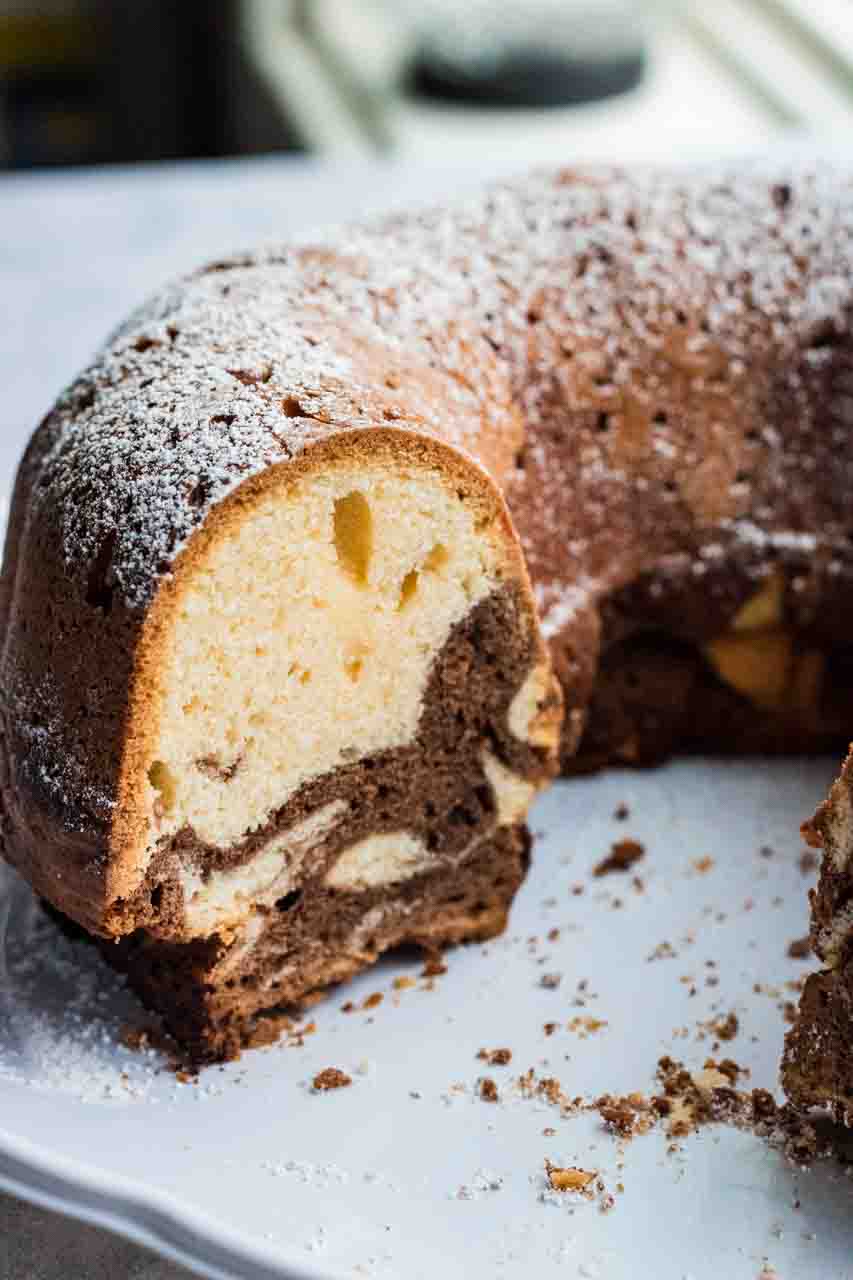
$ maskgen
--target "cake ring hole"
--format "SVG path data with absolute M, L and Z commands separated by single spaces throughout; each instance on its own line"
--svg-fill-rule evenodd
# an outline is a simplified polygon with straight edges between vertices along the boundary
M 333 522 L 334 526 L 334 543 L 338 561 L 344 571 L 360 586 L 367 585 L 369 566 L 373 548 L 373 524 L 371 511 L 368 503 L 362 492 L 354 491 L 335 501 Z

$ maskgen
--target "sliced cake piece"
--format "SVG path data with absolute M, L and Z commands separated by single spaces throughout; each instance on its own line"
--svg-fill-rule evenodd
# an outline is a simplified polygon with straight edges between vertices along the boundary
M 403 941 L 438 944 L 499 932 L 528 861 L 524 820 L 529 802 L 556 767 L 561 708 L 517 539 L 498 488 L 460 440 L 477 443 L 466 396 L 455 380 L 409 363 L 407 412 L 392 395 L 401 353 L 355 339 L 352 324 L 334 346 L 289 325 L 285 296 L 275 295 L 270 267 L 252 289 L 252 320 L 237 306 L 225 313 L 218 271 L 190 282 L 177 309 L 125 329 L 40 428 L 21 467 L 13 506 L 2 589 L 2 853 L 59 910 L 111 943 L 105 950 L 198 1058 L 227 1056 L 255 1036 L 257 1017 L 346 977 Z M 502 447 L 511 453 L 517 428 L 510 416 Z M 470 367 L 495 359 L 484 343 Z
M 812 893 L 812 948 L 824 967 L 808 977 L 801 997 L 797 1020 L 787 1036 L 782 1072 L 784 1087 L 791 1101 L 802 1108 L 827 1108 L 837 1121 L 853 1126 L 853 755 L 851 751 L 836 782 L 810 822 L 804 824 L 803 835 L 812 846 L 823 850 L 818 886 Z

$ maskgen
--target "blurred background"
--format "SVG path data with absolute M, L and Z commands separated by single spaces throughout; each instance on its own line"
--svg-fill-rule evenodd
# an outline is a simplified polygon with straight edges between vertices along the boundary
M 659 158 L 690 147 L 751 146 L 787 127 L 814 129 L 844 138 L 853 124 L 853 0 L 269 0 L 0 0 L 0 166 L 11 169 L 253 154 L 286 151 L 353 157 L 385 154 L 426 163 L 443 163 L 485 150 L 516 155 L 520 164 L 570 156 Z

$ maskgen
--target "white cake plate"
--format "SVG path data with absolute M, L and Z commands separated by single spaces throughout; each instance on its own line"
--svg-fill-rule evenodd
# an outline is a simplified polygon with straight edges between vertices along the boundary
M 577 1276 L 616 1280 L 755 1280 L 772 1266 L 782 1280 L 840 1280 L 853 1276 L 852 1189 L 841 1166 L 829 1162 L 801 1172 L 754 1135 L 720 1127 L 703 1129 L 672 1151 L 659 1131 L 620 1146 L 592 1113 L 564 1120 L 548 1103 L 523 1098 L 512 1083 L 527 1069 L 557 1077 L 569 1096 L 653 1090 L 656 1061 L 665 1052 L 699 1069 L 714 1043 L 701 1024 L 734 1010 L 740 1031 L 721 1051 L 752 1071 L 749 1084 L 775 1089 L 784 1027 L 783 1007 L 810 964 L 787 957 L 788 944 L 807 932 L 807 888 L 797 830 L 833 776 L 834 762 L 694 762 L 645 773 L 618 772 L 558 785 L 534 809 L 535 861 L 504 938 L 448 954 L 448 973 L 429 983 L 416 956 L 396 957 L 333 995 L 308 1015 L 317 1025 L 301 1044 L 279 1044 L 180 1084 L 157 1056 L 125 1048 L 121 1032 L 143 1018 L 137 1005 L 85 943 L 70 943 L 32 907 L 28 890 L 9 874 L 4 891 L 10 914 L 0 1037 L 0 1187 L 44 1205 L 113 1229 L 209 1276 L 315 1278 L 369 1276 L 435 1280 Z M 598 1171 L 616 1200 L 609 1213 L 577 1196 L 547 1193 L 545 1158 Z M 647 854 L 630 874 L 593 878 L 592 867 L 625 836 L 641 841 Z M 329 1065 L 349 1072 L 353 1086 L 325 1094 L 310 1092 L 312 1076 Z M 512 1049 L 509 1066 L 487 1067 L 475 1056 L 481 1047 Z M 502 1099 L 495 1104 L 479 1100 L 475 1083 L 483 1073 L 495 1079 Z M 545 975 L 561 974 L 559 987 L 542 985 Z M 626 820 L 612 817 L 620 803 L 630 808 Z M 585 1031 L 587 1017 L 608 1025 Z M 362 1008 L 375 991 L 382 1002 Z

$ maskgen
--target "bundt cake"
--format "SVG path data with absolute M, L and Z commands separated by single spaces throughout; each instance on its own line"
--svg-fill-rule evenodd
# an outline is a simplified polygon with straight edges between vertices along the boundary
M 526 807 L 554 772 L 658 760 L 674 750 L 769 751 L 839 749 L 853 717 L 847 620 L 853 613 L 851 504 L 853 177 L 830 165 L 747 165 L 680 172 L 558 171 L 499 185 L 453 209 L 396 216 L 306 242 L 218 262 L 163 291 L 120 329 L 38 428 L 21 465 L 13 500 L 0 595 L 2 853 L 52 905 L 106 941 L 108 955 L 199 1059 L 231 1056 L 280 1010 L 372 962 L 388 946 L 481 938 L 500 930 L 527 863 Z

